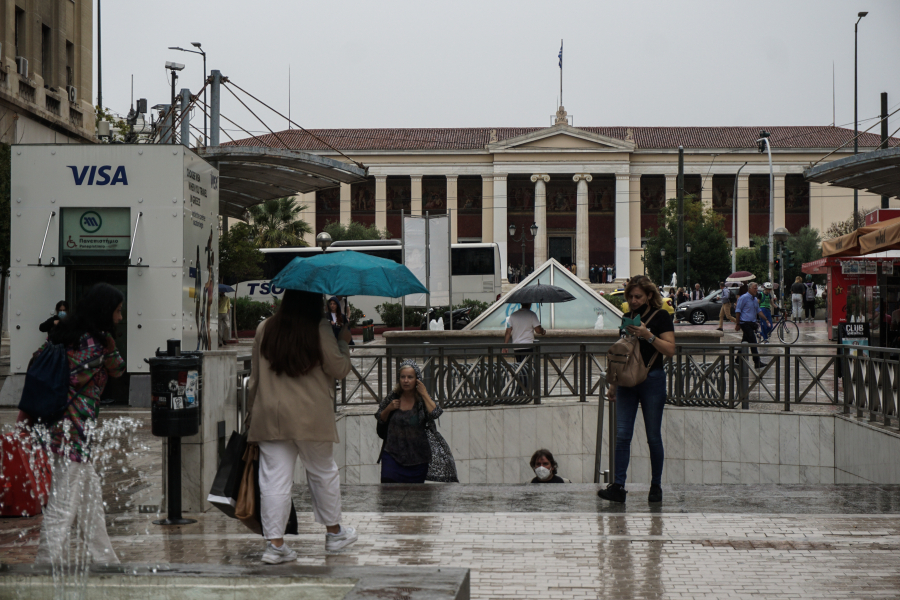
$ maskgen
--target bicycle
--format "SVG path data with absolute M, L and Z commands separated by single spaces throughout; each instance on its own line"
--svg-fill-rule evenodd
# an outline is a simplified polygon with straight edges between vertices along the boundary
M 770 337 L 777 334 L 779 340 L 785 344 L 794 344 L 799 338 L 799 328 L 796 323 L 786 318 L 787 314 L 782 310 L 778 317 L 773 316 L 771 321 L 773 326 L 769 334 Z M 756 337 L 760 343 L 767 343 L 768 340 L 763 339 L 762 332 L 762 323 L 760 323 L 756 331 Z

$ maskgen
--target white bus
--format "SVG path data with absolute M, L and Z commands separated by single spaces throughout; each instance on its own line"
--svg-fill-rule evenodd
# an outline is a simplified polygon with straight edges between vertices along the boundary
M 498 245 L 494 243 L 462 243 L 451 246 L 453 301 L 455 306 L 467 299 L 475 299 L 492 304 L 501 294 L 502 276 Z M 283 290 L 270 287 L 270 280 L 296 257 L 314 256 L 322 252 L 318 247 L 293 247 L 289 248 L 261 249 L 265 257 L 264 274 L 266 279 L 240 282 L 237 287 L 237 296 L 263 301 L 282 295 Z M 402 243 L 398 240 L 371 240 L 367 241 L 341 241 L 333 243 L 326 251 L 335 252 L 351 250 L 402 263 Z M 377 305 L 387 302 L 399 303 L 401 299 L 370 296 L 352 296 L 350 300 L 351 305 L 361 310 L 376 323 L 380 323 L 380 317 L 375 309 Z

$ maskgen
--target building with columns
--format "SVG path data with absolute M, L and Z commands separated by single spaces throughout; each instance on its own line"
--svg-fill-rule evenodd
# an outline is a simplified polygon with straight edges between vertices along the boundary
M 578 276 L 587 280 L 590 264 L 614 265 L 619 279 L 642 271 L 642 242 L 656 229 L 659 212 L 666 199 L 676 197 L 679 145 L 685 149 L 685 190 L 723 216 L 727 233 L 731 237 L 736 172 L 745 163 L 737 182 L 736 235 L 738 247 L 748 246 L 751 234 L 768 235 L 769 214 L 769 168 L 767 156 L 759 153 L 755 142 L 761 129 L 770 132 L 774 167 L 775 226 L 795 232 L 807 224 L 821 230 L 852 215 L 852 190 L 805 182 L 802 170 L 838 147 L 846 146 L 824 160 L 832 160 L 852 153 L 853 130 L 828 126 L 759 127 L 572 127 L 561 107 L 554 125 L 543 128 L 351 129 L 289 130 L 234 142 L 239 145 L 284 147 L 344 159 L 335 149 L 369 167 L 368 182 L 300 196 L 306 208 L 302 216 L 319 232 L 330 221 L 371 223 L 399 238 L 401 211 L 412 215 L 450 213 L 452 242 L 495 242 L 499 245 L 504 276 L 508 265 L 540 265 L 551 256 L 564 264 L 576 264 Z M 517 237 L 534 223 L 539 227 L 536 239 L 523 246 L 509 237 L 508 226 L 515 223 Z M 862 134 L 859 152 L 875 149 L 881 142 L 876 134 Z M 860 192 L 860 208 L 879 207 L 881 197 Z M 892 138 L 889 145 L 900 146 L 900 139 Z

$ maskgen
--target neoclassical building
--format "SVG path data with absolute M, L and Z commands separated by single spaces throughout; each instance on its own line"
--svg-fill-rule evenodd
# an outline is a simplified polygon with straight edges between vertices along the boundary
M 802 170 L 840 146 L 846 146 L 824 160 L 832 160 L 852 153 L 852 130 L 828 126 L 747 127 L 572 127 L 561 107 L 554 126 L 517 128 L 340 129 L 292 130 L 237 141 L 240 145 L 284 147 L 362 163 L 369 169 L 368 182 L 300 196 L 305 218 L 320 232 L 329 221 L 372 223 L 399 238 L 401 210 L 409 214 L 450 214 L 453 242 L 495 242 L 499 245 L 504 275 L 508 264 L 540 264 L 551 256 L 566 264 L 576 263 L 579 277 L 587 278 L 590 264 L 614 264 L 619 279 L 642 271 L 642 241 L 656 229 L 659 211 L 667 199 L 676 197 L 679 145 L 685 149 L 685 194 L 693 194 L 725 218 L 725 228 L 731 237 L 736 172 L 746 163 L 737 179 L 736 245 L 748 247 L 751 234 L 767 235 L 769 218 L 769 169 L 767 156 L 758 152 L 755 141 L 762 129 L 770 132 L 774 166 L 775 225 L 794 232 L 808 224 L 821 230 L 852 215 L 852 191 L 804 181 Z M 863 134 L 860 139 L 860 153 L 873 149 L 881 142 L 876 134 Z M 527 238 L 524 253 L 518 237 L 535 222 L 539 232 L 533 241 Z M 860 193 L 860 207 L 878 207 L 881 197 Z M 516 241 L 511 240 L 508 225 L 516 224 Z M 900 145 L 899 139 L 890 139 L 891 146 Z

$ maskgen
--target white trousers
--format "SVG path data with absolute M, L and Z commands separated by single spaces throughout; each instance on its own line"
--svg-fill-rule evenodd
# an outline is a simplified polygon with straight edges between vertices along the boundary
M 86 550 L 91 561 L 101 563 L 120 563 L 107 534 L 100 479 L 92 463 L 79 463 L 53 454 L 51 466 L 52 478 L 51 489 L 47 506 L 43 509 L 43 520 L 35 563 L 61 565 L 83 561 L 78 555 Z M 72 539 L 72 526 L 76 524 L 75 539 Z
M 338 525 L 341 521 L 341 500 L 339 472 L 333 457 L 333 442 L 300 441 L 294 440 L 259 441 L 260 461 L 260 472 L 261 518 L 264 537 L 268 539 L 279 539 L 283 537 L 289 516 L 294 467 L 298 454 L 307 473 L 307 480 L 310 490 L 315 521 L 326 526 Z
M 792 300 L 792 316 L 796 319 L 802 319 L 803 303 L 803 294 L 792 294 L 791 298 Z

